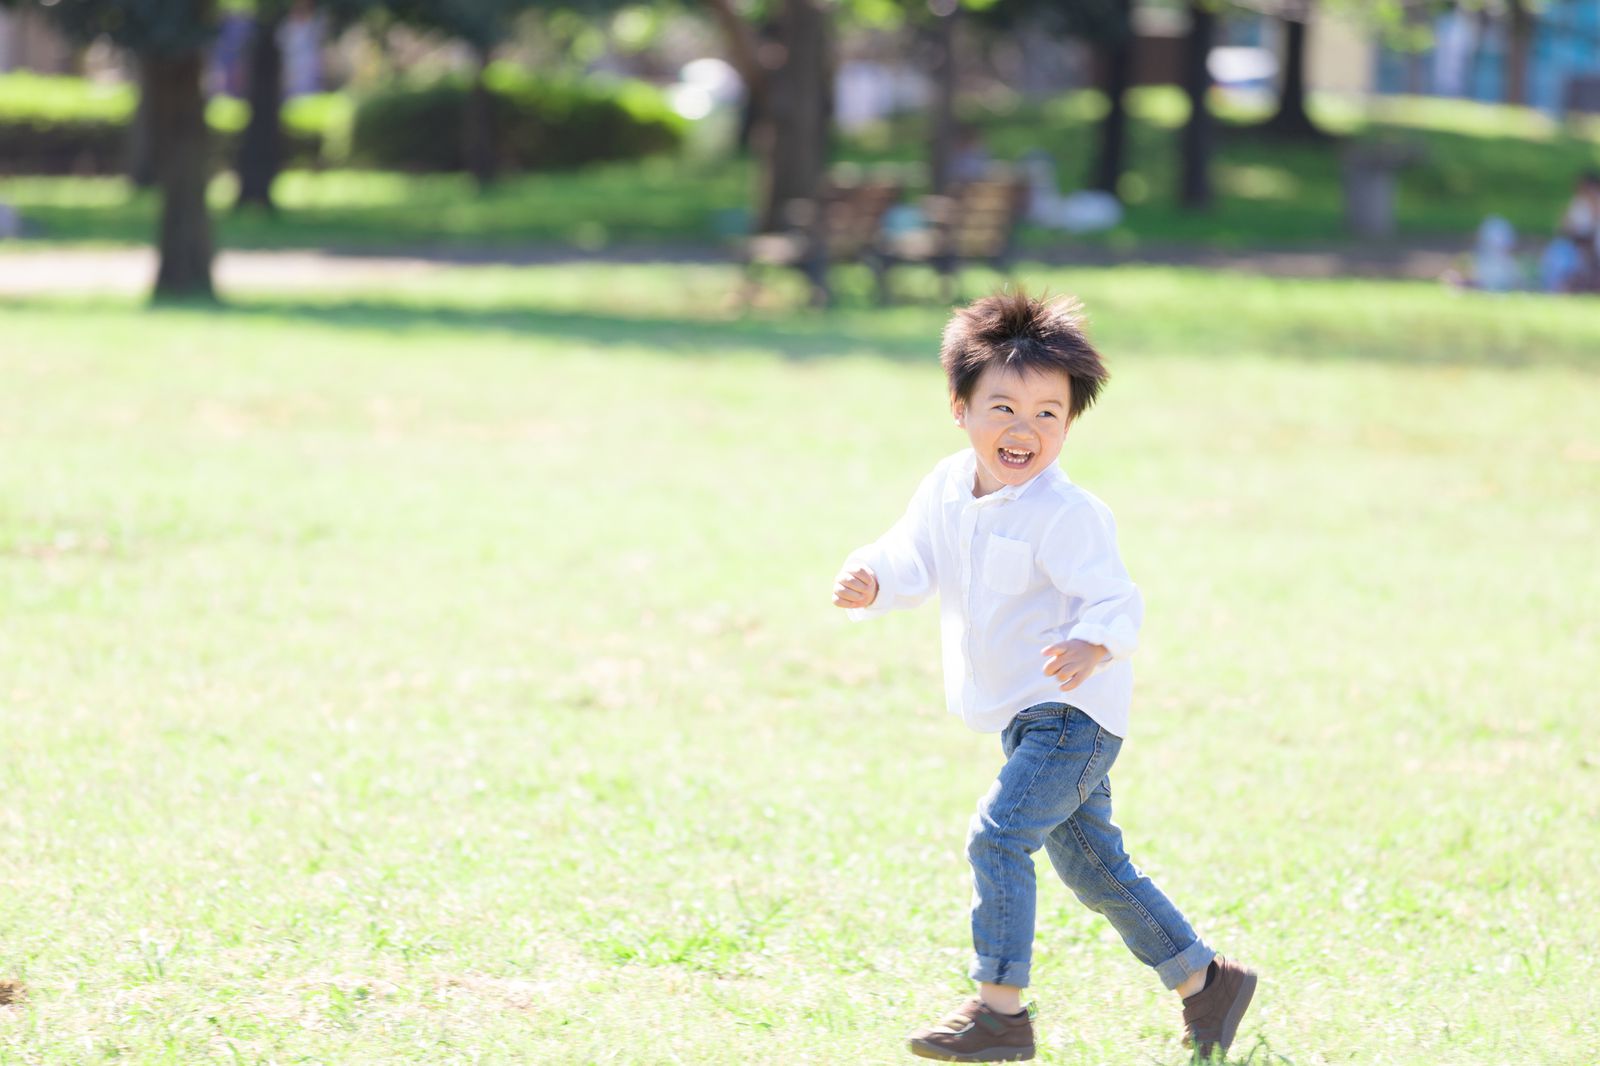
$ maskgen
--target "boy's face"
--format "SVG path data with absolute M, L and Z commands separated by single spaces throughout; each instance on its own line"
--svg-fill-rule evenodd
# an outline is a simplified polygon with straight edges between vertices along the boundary
M 1071 384 L 1067 374 L 1056 371 L 1021 372 L 990 366 L 979 375 L 968 401 L 952 398 L 952 409 L 957 425 L 965 430 L 978 457 L 974 494 L 982 497 L 1006 485 L 1020 485 L 1056 463 L 1069 427 Z

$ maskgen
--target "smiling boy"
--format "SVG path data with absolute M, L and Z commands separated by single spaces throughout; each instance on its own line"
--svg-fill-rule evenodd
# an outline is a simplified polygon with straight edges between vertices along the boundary
M 969 972 L 979 991 L 940 1022 L 911 1034 L 910 1049 L 920 1056 L 951 1061 L 1007 1061 L 1033 1057 L 1032 1011 L 1021 1007 L 1021 989 L 1028 985 L 1035 916 L 1034 852 L 1044 847 L 1058 875 L 1085 905 L 1107 916 L 1132 953 L 1183 999 L 1185 1038 L 1203 1057 L 1230 1045 L 1255 989 L 1256 974 L 1214 954 L 1162 892 L 1131 863 L 1112 815 L 1109 774 L 1127 731 L 1133 679 L 1129 663 L 1142 618 L 1142 599 L 1118 556 L 1113 518 L 1104 503 L 1069 481 L 1056 462 L 1074 420 L 1095 401 L 1107 377 L 1101 358 L 1085 337 L 1075 304 L 1014 294 L 991 296 L 956 312 L 944 333 L 942 352 L 956 422 L 972 446 L 942 461 L 922 482 L 904 515 L 885 536 L 849 556 L 833 587 L 834 603 L 857 619 L 916 604 L 939 593 L 945 692 L 949 708 L 977 732 L 999 733 L 1006 760 L 972 820 L 966 849 L 973 873 L 971 920 L 974 954 Z

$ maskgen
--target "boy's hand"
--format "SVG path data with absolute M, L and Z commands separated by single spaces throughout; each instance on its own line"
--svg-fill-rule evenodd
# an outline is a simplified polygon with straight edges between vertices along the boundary
M 878 584 L 875 573 L 869 567 L 857 567 L 843 569 L 836 578 L 833 588 L 833 604 L 842 608 L 864 608 L 870 606 L 875 600 L 878 590 Z
M 1045 647 L 1041 652 L 1047 659 L 1043 671 L 1046 675 L 1054 677 L 1060 682 L 1059 688 L 1063 691 L 1072 691 L 1091 676 L 1095 668 L 1108 654 L 1106 647 L 1077 640 L 1069 640 Z

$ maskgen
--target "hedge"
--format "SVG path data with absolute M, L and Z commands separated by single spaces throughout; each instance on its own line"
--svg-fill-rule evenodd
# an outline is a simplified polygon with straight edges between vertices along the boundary
M 598 161 L 634 158 L 677 148 L 685 126 L 657 89 L 639 82 L 600 84 L 540 79 L 510 64 L 494 64 L 487 73 L 500 165 L 504 170 L 567 169 Z M 404 170 L 464 170 L 461 137 L 469 80 L 459 76 L 420 86 L 398 85 L 359 102 L 343 92 L 299 97 L 285 103 L 284 118 L 288 163 L 299 166 L 341 165 L 351 160 Z M 137 90 L 127 83 L 102 84 L 75 77 L 16 72 L 0 75 L 0 174 L 115 174 L 124 171 Z M 216 97 L 206 106 L 218 168 L 226 168 L 250 113 L 247 104 L 234 98 Z
M 486 73 L 498 168 L 505 171 L 570 169 L 592 162 L 635 158 L 678 148 L 685 126 L 657 89 L 641 83 L 600 84 L 540 78 L 508 64 L 493 64 Z M 365 98 L 358 104 L 352 130 L 352 156 L 356 161 L 381 167 L 423 171 L 464 171 L 464 116 L 472 81 L 464 75 L 452 75 L 425 85 L 399 85 Z
M 125 83 L 99 84 L 81 78 L 17 72 L 0 75 L 0 174 L 114 174 L 124 171 L 130 127 L 137 100 L 135 87 Z M 293 99 L 284 106 L 284 127 L 288 159 L 295 165 L 313 166 L 341 162 L 348 149 L 348 130 L 353 104 L 341 94 L 321 94 Z M 219 96 L 208 102 L 207 115 L 219 167 L 232 157 L 236 139 L 248 121 L 249 107 L 240 100 Z

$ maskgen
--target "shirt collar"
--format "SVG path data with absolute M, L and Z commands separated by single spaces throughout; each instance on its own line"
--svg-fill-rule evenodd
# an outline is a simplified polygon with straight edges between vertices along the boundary
M 944 498 L 945 502 L 978 503 L 997 502 L 1017 499 L 1037 483 L 1065 476 L 1055 463 L 1020 485 L 1006 485 L 992 493 L 980 498 L 973 495 L 977 463 L 975 450 L 968 448 L 961 455 L 959 460 L 953 465 L 945 486 Z

